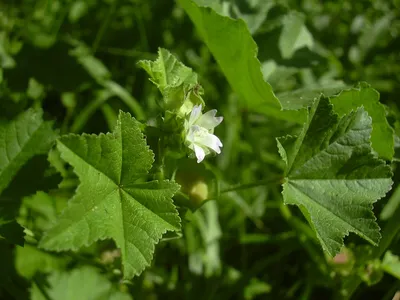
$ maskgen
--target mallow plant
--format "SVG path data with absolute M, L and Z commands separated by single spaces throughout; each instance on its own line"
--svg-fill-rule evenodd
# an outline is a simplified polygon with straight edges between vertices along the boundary
M 224 119 L 213 109 L 206 111 L 207 102 L 203 97 L 204 92 L 194 71 L 180 63 L 168 50 L 160 49 L 156 60 L 138 62 L 161 93 L 160 114 L 157 118 L 140 122 L 128 113 L 120 111 L 116 125 L 112 132 L 98 135 L 76 134 L 57 135 L 49 122 L 43 121 L 41 110 L 30 109 L 1 128 L 2 154 L 2 189 L 6 187 L 15 172 L 33 155 L 47 152 L 55 142 L 56 147 L 51 150 L 58 157 L 57 163 L 64 161 L 71 165 L 80 182 L 75 194 L 52 225 L 42 233 L 30 230 L 28 225 L 25 231 L 31 239 L 37 240 L 39 248 L 51 251 L 73 251 L 89 246 L 99 240 L 112 238 L 121 251 L 122 273 L 126 280 L 138 275 L 151 264 L 155 247 L 166 232 L 175 232 L 178 239 L 181 229 L 184 209 L 180 213 L 173 198 L 180 190 L 180 186 L 174 179 L 179 159 L 186 157 L 201 163 L 209 157 L 220 154 L 223 149 L 223 143 L 215 131 Z M 371 135 L 374 124 L 365 107 L 348 108 L 349 103 L 340 100 L 349 92 L 344 92 L 331 99 L 323 96 L 314 101 L 307 111 L 305 124 L 297 136 L 284 136 L 277 139 L 277 148 L 286 167 L 282 175 L 283 199 L 285 203 L 298 205 L 314 230 L 316 237 L 327 254 L 335 256 L 343 246 L 343 237 L 351 231 L 377 246 L 381 236 L 371 208 L 374 202 L 385 195 L 392 188 L 391 169 L 371 146 Z M 1 224 L 3 238 L 15 239 L 14 232 L 20 225 L 6 218 Z M 155 148 L 149 148 L 145 135 L 155 141 Z M 362 87 L 352 93 L 362 93 L 369 87 Z M 201 199 L 206 200 L 207 190 Z
M 319 248 L 306 247 L 317 261 L 319 250 L 327 260 L 318 263 L 322 273 L 334 280 L 340 275 L 344 278 L 337 292 L 339 298 L 350 297 L 362 281 L 372 284 L 374 271 L 383 271 L 399 276 L 399 272 L 389 268 L 389 261 L 398 266 L 398 258 L 387 250 L 399 230 L 397 209 L 390 209 L 383 235 L 373 212 L 373 204 L 387 195 L 393 185 L 394 132 L 387 120 L 385 107 L 380 103 L 378 92 L 364 82 L 338 93 L 315 93 L 301 103 L 279 102 L 270 85 L 263 80 L 259 63 L 254 54 L 256 47 L 243 22 L 227 18 L 223 19 L 233 30 L 224 32 L 223 39 L 230 40 L 240 36 L 243 43 L 232 43 L 223 53 L 220 41 L 210 31 L 208 24 L 217 24 L 222 17 L 209 9 L 202 9 L 184 0 L 181 4 L 203 35 L 206 43 L 229 83 L 246 104 L 244 112 L 262 113 L 283 121 L 293 121 L 295 129 L 282 136 L 268 136 L 280 158 L 278 171 L 270 177 L 251 182 L 225 182 L 213 162 L 226 149 L 221 128 L 231 128 L 233 117 L 227 118 L 208 103 L 207 94 L 194 70 L 186 66 L 167 50 L 160 48 L 155 60 L 140 60 L 136 66 L 144 70 L 160 94 L 154 114 L 145 117 L 135 105 L 131 105 L 134 114 L 120 110 L 111 132 L 96 134 L 76 134 L 58 130 L 54 124 L 44 118 L 42 108 L 37 105 L 0 124 L 0 193 L 4 192 L 0 204 L 0 238 L 10 244 L 25 245 L 19 250 L 26 257 L 34 253 L 35 261 L 32 265 L 23 260 L 16 262 L 24 276 L 34 278 L 31 293 L 34 299 L 56 299 L 69 285 L 78 286 L 81 278 L 92 278 L 93 288 L 90 292 L 115 299 L 131 299 L 125 288 L 115 289 L 103 274 L 117 278 L 122 287 L 152 265 L 156 249 L 174 242 L 182 249 L 181 237 L 191 240 L 195 234 L 194 223 L 205 233 L 211 226 L 200 216 L 194 216 L 205 204 L 218 202 L 222 194 L 273 184 L 280 187 L 282 198 L 279 208 L 302 242 L 310 239 Z M 23 203 L 16 211 L 9 205 L 19 188 L 11 186 L 14 177 L 32 158 L 46 155 L 51 167 L 39 176 L 43 182 L 56 174 L 59 178 L 55 193 L 45 192 L 38 183 L 31 196 L 23 198 Z M 191 271 L 201 273 L 203 266 L 209 276 L 218 276 L 219 262 L 210 267 L 204 261 L 220 252 L 213 239 L 203 233 L 205 253 L 199 253 L 192 242 L 191 251 L 196 254 L 189 261 Z M 101 245 L 106 240 L 116 243 L 101 259 L 88 259 L 86 255 L 95 244 Z M 376 247 L 370 251 L 344 244 L 344 238 L 352 232 Z M 42 271 L 61 269 L 78 263 L 85 266 L 54 273 L 48 279 L 50 285 L 44 284 L 33 274 L 42 267 Z M 340 258 L 353 263 L 351 273 L 337 267 Z M 99 78 L 98 84 L 121 93 L 116 84 Z M 293 216 L 289 205 L 297 206 L 304 220 Z M 218 219 L 210 209 L 207 219 Z M 242 59 L 228 59 L 238 53 L 242 54 Z M 246 128 L 245 135 L 251 136 L 253 128 Z M 75 186 L 71 197 L 66 191 Z M 91 61 L 82 61 L 83 65 L 90 66 Z M 239 144 L 228 147 L 247 147 Z M 108 261 L 114 263 L 108 270 Z M 214 233 L 220 231 L 215 224 Z M 97 273 L 100 268 L 104 274 Z

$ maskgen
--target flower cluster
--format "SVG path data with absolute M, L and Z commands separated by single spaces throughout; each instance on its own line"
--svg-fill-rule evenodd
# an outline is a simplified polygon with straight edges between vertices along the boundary
M 217 111 L 215 109 L 209 111 L 204 114 L 202 112 L 202 104 L 193 107 L 189 117 L 185 121 L 186 144 L 190 149 L 194 151 L 198 164 L 205 158 L 205 156 L 213 152 L 220 154 L 221 152 L 220 146 L 221 148 L 223 146 L 220 140 L 217 136 L 213 134 L 214 128 L 220 124 L 223 120 L 223 117 L 215 117 Z

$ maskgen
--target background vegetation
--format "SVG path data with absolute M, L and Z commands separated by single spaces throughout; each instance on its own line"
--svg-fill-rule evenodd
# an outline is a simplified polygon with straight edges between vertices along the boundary
M 244 20 L 257 46 L 263 76 L 282 103 L 296 102 L 299 109 L 323 92 L 329 97 L 364 80 L 380 93 L 380 102 L 385 104 L 388 122 L 395 129 L 394 182 L 392 192 L 373 206 L 381 229 L 395 227 L 390 236 L 382 239 L 384 246 L 374 247 L 353 234 L 345 238 L 346 248 L 334 260 L 325 254 L 299 209 L 282 205 L 281 186 L 276 174 L 283 174 L 284 165 L 277 150 L 275 137 L 297 133 L 302 124 L 293 117 L 279 118 L 245 99 L 224 72 L 223 54 L 236 46 L 227 44 L 214 51 L 188 15 L 189 1 L 150 0 L 13 0 L 0 3 L 0 116 L 3 123 L 8 122 L 30 107 L 43 107 L 44 119 L 53 121 L 60 134 L 109 132 L 114 128 L 119 110 L 130 112 L 140 121 L 156 118 L 160 111 L 158 104 L 162 96 L 136 62 L 144 59 L 155 60 L 159 47 L 166 48 L 196 72 L 205 92 L 207 108 L 216 108 L 225 119 L 217 132 L 224 145 L 222 155 L 207 160 L 204 165 L 183 161 L 190 170 L 207 178 L 210 189 L 218 184 L 221 193 L 217 201 L 209 201 L 194 212 L 188 212 L 183 221 L 183 237 L 164 241 L 157 245 L 152 265 L 139 276 L 129 281 L 122 280 L 119 253 L 112 241 L 101 241 L 74 252 L 52 253 L 39 249 L 31 235 L 40 235 L 45 232 L 74 193 L 79 181 L 71 168 L 62 163 L 53 151 L 40 153 L 25 164 L 1 196 L 3 212 L 12 215 L 27 229 L 24 247 L 0 240 L 0 298 L 31 299 L 256 299 L 324 299 L 345 297 L 343 290 L 359 287 L 353 299 L 391 299 L 400 288 L 399 235 L 395 220 L 400 220 L 397 163 L 399 158 L 400 108 L 400 1 L 333 1 L 195 0 L 198 5 L 208 6 L 219 15 Z M 230 191 L 229 186 L 265 181 L 264 185 L 252 185 Z M 223 55 L 217 58 L 213 55 L 216 50 Z M 213 23 L 216 32 L 223 30 Z

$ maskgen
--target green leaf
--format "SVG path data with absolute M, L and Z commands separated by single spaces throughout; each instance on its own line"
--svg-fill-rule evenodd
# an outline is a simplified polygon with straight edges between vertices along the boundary
M 260 62 L 257 58 L 257 46 L 250 33 L 244 21 L 240 19 L 236 20 L 225 16 L 221 16 L 208 7 L 200 7 L 191 0 L 180 0 L 178 1 L 187 13 L 196 27 L 205 43 L 212 53 L 234 91 L 240 96 L 246 107 L 250 110 L 278 118 L 293 121 L 300 121 L 304 120 L 304 111 L 281 111 L 281 104 L 274 94 L 270 85 L 264 81 Z
M 42 111 L 30 109 L 8 122 L 4 121 L 0 123 L 0 194 L 3 192 L 20 170 L 33 156 L 47 152 L 50 148 L 56 137 L 56 133 L 52 130 L 52 123 L 42 121 Z M 19 245 L 23 245 L 24 241 L 23 229 L 15 220 L 16 202 L 3 199 L 0 203 L 0 238 Z M 26 189 L 19 187 L 20 192 Z
M 146 176 L 153 163 L 153 152 L 148 148 L 140 131 L 138 122 L 127 113 L 121 112 L 115 129 L 112 133 L 96 135 L 90 135 L 84 134 L 80 136 L 72 134 L 59 139 L 57 145 L 63 159 L 72 165 L 81 182 L 74 197 L 70 200 L 68 206 L 63 212 L 57 224 L 47 232 L 41 241 L 39 246 L 46 249 L 59 251 L 71 249 L 75 250 L 82 246 L 91 244 L 99 239 L 113 238 L 121 251 L 125 278 L 129 278 L 142 272 L 144 268 L 150 264 L 154 250 L 154 246 L 166 231 L 178 231 L 180 227 L 180 219 L 171 198 L 180 187 L 173 182 L 165 181 L 144 182 L 140 179 Z
M 57 216 L 66 206 L 67 201 L 66 197 L 57 196 L 59 197 L 51 196 L 45 192 L 39 191 L 34 196 L 24 197 L 20 210 L 18 221 L 27 228 L 35 232 L 40 231 L 42 232 L 51 228 L 51 227 L 57 220 Z
M 159 48 L 158 53 L 158 57 L 155 61 L 143 60 L 138 62 L 139 66 L 143 68 L 149 75 L 151 80 L 158 88 L 163 95 L 167 110 L 168 109 L 175 109 L 180 107 L 184 103 L 185 95 L 189 89 L 195 87 L 198 83 L 197 74 L 192 69 L 187 67 L 173 56 L 168 50 Z
M 343 90 L 347 86 L 341 81 L 332 81 L 327 82 L 314 84 L 295 90 L 281 93 L 277 94 L 283 106 L 290 107 L 293 109 L 300 109 L 309 106 L 311 106 L 315 99 L 319 98 L 321 94 L 323 94 L 328 97 L 337 94 Z
M 394 131 L 390 126 L 386 118 L 386 112 L 384 106 L 379 101 L 379 94 L 376 90 L 372 88 L 366 83 L 361 83 L 355 88 L 342 91 L 338 96 L 331 98 L 331 103 L 333 104 L 335 112 L 339 114 L 340 117 L 361 106 L 365 109 L 372 118 L 372 126 L 373 128 L 371 136 L 372 147 L 379 155 L 382 159 L 391 160 L 394 154 Z
M 395 255 L 390 251 L 386 251 L 385 255 L 382 262 L 382 268 L 385 272 L 390 274 L 400 280 L 400 260 L 399 256 Z
M 295 12 L 292 12 L 285 16 L 283 23 L 283 29 L 279 39 L 279 46 L 281 54 L 284 59 L 290 59 L 296 50 L 300 49 L 304 47 L 312 48 L 314 43 L 312 36 L 304 24 L 305 19 L 303 14 Z
M 43 111 L 39 110 L 30 109 L 19 115 L 14 121 L 0 123 L 0 194 L 5 189 L 17 173 L 20 168 L 32 157 L 39 154 L 47 153 L 57 136 L 55 132 L 51 129 L 53 123 L 41 120 Z
M 98 300 L 115 299 L 127 300 L 131 299 L 130 295 L 117 290 L 105 276 L 100 274 L 94 267 L 85 266 L 69 272 L 54 272 L 49 276 L 48 281 L 49 287 L 45 289 L 46 297 L 36 283 L 34 284 L 31 290 L 31 300 L 45 300 L 49 299 L 66 300 L 79 300 L 94 299 Z M 44 290 L 44 285 L 40 287 Z
M 143 60 L 138 62 L 138 65 L 144 69 L 150 76 L 152 78 L 150 80 L 163 92 L 166 88 L 173 87 L 178 87 L 184 84 L 193 85 L 198 84 L 197 75 L 192 69 L 187 67 L 182 63 L 175 58 L 168 50 L 159 47 L 158 53 L 158 57 L 155 61 Z
M 391 189 L 391 168 L 373 154 L 370 144 L 370 136 L 372 129 L 371 119 L 362 107 L 340 118 L 334 112 L 328 98 L 320 97 L 309 110 L 308 119 L 298 137 L 287 137 L 278 139 L 278 147 L 281 155 L 286 164 L 286 177 L 283 186 L 283 195 L 285 203 L 298 205 L 311 223 L 323 248 L 332 256 L 339 252 L 343 244 L 343 237 L 352 231 L 375 245 L 380 241 L 379 227 L 375 221 L 375 217 L 372 211 L 372 204 L 383 196 Z
M 37 272 L 44 273 L 49 273 L 55 270 L 60 270 L 64 268 L 68 263 L 68 259 L 51 254 L 38 249 L 35 247 L 28 245 L 23 246 L 25 247 L 16 247 L 15 267 L 18 273 L 26 278 L 31 279 Z

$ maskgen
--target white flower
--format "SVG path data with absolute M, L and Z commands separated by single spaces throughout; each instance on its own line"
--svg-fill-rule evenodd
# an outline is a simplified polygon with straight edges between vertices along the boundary
M 215 117 L 217 111 L 214 109 L 202 114 L 202 105 L 195 105 L 193 109 L 188 120 L 185 121 L 186 138 L 186 142 L 189 148 L 193 150 L 197 158 L 197 162 L 200 163 L 205 157 L 205 156 L 213 151 L 219 154 L 221 153 L 220 147 L 223 146 L 219 138 L 213 134 L 214 128 L 218 125 L 223 121 L 223 117 Z

